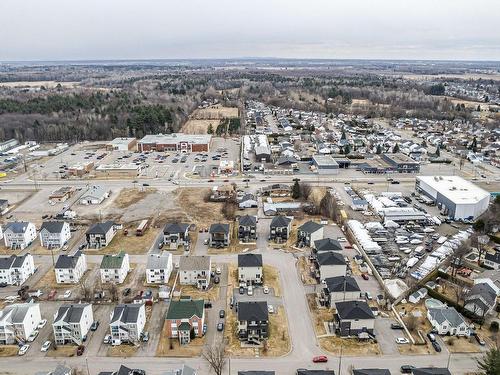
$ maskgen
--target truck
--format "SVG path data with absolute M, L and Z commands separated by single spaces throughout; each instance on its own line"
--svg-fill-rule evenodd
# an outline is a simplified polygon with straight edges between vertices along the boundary
M 143 220 L 142 220 L 136 229 L 136 236 L 141 236 L 145 233 L 149 226 L 149 220 L 147 219 Z

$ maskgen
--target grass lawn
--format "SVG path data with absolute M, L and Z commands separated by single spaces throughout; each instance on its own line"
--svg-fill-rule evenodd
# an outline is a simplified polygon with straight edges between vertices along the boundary
M 5 357 L 16 356 L 19 350 L 19 347 L 16 345 L 1 345 L 0 348 L 0 357 Z
M 378 344 L 371 341 L 360 341 L 356 339 L 350 338 L 342 338 L 334 336 L 324 337 L 318 339 L 321 347 L 325 350 L 335 355 L 340 355 L 340 351 L 342 347 L 342 355 L 348 356 L 371 355 L 380 355 L 381 351 Z
M 47 356 L 52 357 L 71 357 L 76 356 L 76 353 L 77 347 L 73 345 L 60 345 L 56 347 L 52 346 L 47 353 Z
M 315 300 L 315 294 L 308 294 L 306 295 L 314 326 L 316 335 L 324 335 L 327 333 L 324 324 L 324 322 L 332 320 L 333 314 L 330 309 L 326 308 L 318 308 L 317 304 Z
M 131 345 L 127 345 L 126 344 L 122 345 L 110 346 L 108 349 L 107 356 L 112 357 L 127 357 L 134 356 L 138 350 L 139 346 Z
M 263 268 L 263 273 L 264 285 L 269 286 L 267 287 L 273 288 L 276 297 L 281 295 L 281 289 L 279 275 L 279 271 L 275 268 L 269 265 L 264 265 Z
M 167 327 L 164 323 L 160 337 L 158 346 L 156 352 L 156 357 L 196 357 L 200 356 L 203 350 L 205 338 L 196 338 L 192 340 L 189 344 L 185 345 L 180 345 L 178 339 L 169 339 L 167 336 Z
M 129 228 L 129 235 L 124 235 L 123 231 L 118 231 L 117 233 L 109 245 L 98 250 L 96 249 L 88 249 L 84 252 L 89 255 L 94 254 L 104 255 L 107 254 L 116 254 L 123 250 L 130 255 L 137 254 L 146 254 L 154 242 L 160 232 L 160 228 L 156 228 L 150 227 L 143 236 L 135 236 L 135 230 L 136 226 Z

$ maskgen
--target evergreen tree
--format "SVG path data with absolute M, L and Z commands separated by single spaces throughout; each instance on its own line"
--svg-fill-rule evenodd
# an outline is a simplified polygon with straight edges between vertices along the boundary
M 299 199 L 301 195 L 301 189 L 299 184 L 297 180 L 296 180 L 292 188 L 292 198 L 295 199 Z
M 478 359 L 478 366 L 481 371 L 480 373 L 486 375 L 496 375 L 500 374 L 500 348 L 493 348 L 486 352 L 482 359 Z
M 400 149 L 398 143 L 396 143 L 393 148 L 392 152 L 394 153 L 398 153 Z
M 382 146 L 379 144 L 378 143 L 376 150 L 376 154 L 380 155 L 381 153 L 382 155 Z
M 209 134 L 213 134 L 213 125 L 210 123 L 208 127 L 207 132 Z
M 347 143 L 344 147 L 344 154 L 347 155 L 351 152 L 351 146 L 348 144 Z
M 436 152 L 435 153 L 436 157 L 440 157 L 440 145 L 438 144 L 436 148 Z

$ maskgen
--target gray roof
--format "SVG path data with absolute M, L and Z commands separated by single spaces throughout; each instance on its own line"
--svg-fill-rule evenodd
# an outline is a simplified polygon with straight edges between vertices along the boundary
M 335 303 L 335 307 L 337 311 L 337 314 L 341 320 L 366 319 L 375 319 L 373 312 L 368 304 L 364 301 L 342 301 Z
M 157 254 L 150 254 L 148 255 L 146 268 L 149 269 L 167 269 L 169 265 L 169 259 L 171 259 L 171 255 L 169 252 L 163 251 L 161 253 Z
M 83 255 L 81 251 L 77 251 L 74 255 L 70 255 L 64 254 L 59 255 L 54 268 L 57 269 L 74 269 L 81 255 L 82 257 Z
M 374 368 L 370 369 L 354 369 L 353 371 L 353 375 L 391 375 L 391 372 L 387 369 L 383 369 Z
M 211 233 L 229 233 L 229 224 L 219 223 L 213 223 L 215 224 L 211 224 L 209 231 Z
M 170 234 L 185 233 L 188 229 L 190 225 L 191 224 L 183 223 L 167 223 L 164 228 L 163 230 L 164 234 Z
M 485 255 L 485 259 L 490 261 L 494 263 L 500 264 L 500 252 L 497 252 L 493 253 L 486 253 Z
M 14 233 L 25 233 L 27 229 L 28 224 L 31 224 L 28 222 L 10 222 L 4 225 L 4 232 L 8 230 L 12 231 Z
M 329 238 L 325 238 L 320 240 L 316 240 L 314 243 L 315 248 L 317 252 L 324 251 L 341 251 L 343 250 L 342 246 L 339 242 L 339 241 Z
M 10 322 L 15 323 L 22 323 L 26 315 L 30 308 L 36 304 L 30 303 L 21 303 L 17 304 L 7 305 L 4 309 L 0 311 L 0 319 L 3 319 L 6 315 L 10 313 Z
M 340 253 L 332 251 L 328 251 L 326 252 L 322 252 L 317 255 L 317 262 L 320 266 L 327 265 L 346 265 L 344 258 Z
M 59 307 L 56 318 L 54 319 L 54 323 L 61 321 L 68 323 L 79 323 L 83 314 L 84 309 L 90 304 L 71 304 L 67 305 L 63 305 Z
M 421 368 L 413 369 L 412 372 L 413 375 L 452 375 L 450 371 L 446 368 L 439 368 L 429 367 L 427 368 Z
M 334 370 L 324 370 L 316 369 L 318 370 L 304 369 L 297 369 L 297 375 L 335 375 L 335 374 Z
M 431 317 L 440 325 L 444 322 L 448 322 L 453 327 L 457 327 L 461 325 L 461 324 L 465 322 L 464 318 L 457 312 L 455 308 L 451 307 L 444 307 L 440 308 L 429 308 L 428 311 Z
M 274 216 L 271 222 L 270 227 L 288 227 L 292 219 L 282 215 Z
M 256 371 L 238 371 L 238 375 L 274 375 L 275 373 L 274 371 L 270 371 L 258 370 Z
M 263 263 L 261 254 L 239 254 L 238 257 L 238 267 L 262 267 Z
M 479 295 L 481 295 L 484 299 L 487 304 L 491 306 L 495 305 L 497 296 L 495 290 L 487 283 L 478 283 L 473 286 L 470 291 L 468 295 L 471 297 Z M 468 297 L 467 299 L 466 303 L 468 301 Z
M 298 230 L 301 231 L 309 233 L 313 233 L 322 228 L 323 226 L 320 224 L 313 221 L 308 221 L 299 227 Z
M 246 226 L 256 226 L 256 216 L 246 215 L 241 217 L 240 217 L 238 221 L 239 225 Z
M 202 270 L 209 270 L 211 265 L 210 256 L 181 256 L 179 262 L 179 268 L 181 271 Z
M 250 302 L 239 302 L 238 307 L 238 321 L 268 321 L 268 311 L 267 302 L 261 302 L 252 301 Z
M 326 288 L 330 293 L 335 292 L 353 292 L 360 291 L 359 285 L 353 277 L 349 276 L 338 276 L 336 277 L 330 277 L 325 279 Z
M 110 190 L 100 185 L 95 185 L 88 189 L 88 191 L 79 199 L 97 198 L 101 198 Z
M 48 231 L 50 233 L 58 233 L 62 232 L 65 222 L 57 221 L 44 221 L 40 229 L 40 231 L 44 230 L 44 229 Z
M 114 307 L 113 314 L 109 323 L 113 323 L 117 321 L 124 323 L 136 323 L 141 309 L 145 305 L 141 304 L 121 304 Z
M 17 268 L 21 267 L 24 263 L 25 259 L 29 254 L 30 253 L 26 253 L 26 254 L 18 256 L 14 255 L 12 255 L 8 257 L 0 257 L 0 269 L 4 269 Z
M 107 222 L 99 223 L 95 223 L 87 230 L 86 234 L 105 234 L 116 224 L 112 221 L 105 221 Z

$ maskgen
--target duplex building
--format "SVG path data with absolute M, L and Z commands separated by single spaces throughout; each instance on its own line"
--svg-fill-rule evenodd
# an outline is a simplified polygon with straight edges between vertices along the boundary
M 47 221 L 42 224 L 39 234 L 40 242 L 42 246 L 49 249 L 60 248 L 64 246 L 69 240 L 71 236 L 70 226 L 68 222 L 54 221 Z
M 473 314 L 478 317 L 483 318 L 488 314 L 493 311 L 497 303 L 497 298 L 500 294 L 500 290 L 494 282 L 490 279 L 474 279 L 474 285 L 468 293 L 465 299 L 464 308 Z
M 369 305 L 364 301 L 355 300 L 357 301 L 340 301 L 335 303 L 336 312 L 334 316 L 339 334 L 343 337 L 350 336 L 355 336 L 360 337 L 363 333 L 366 334 L 373 335 L 375 319 L 375 317 Z
M 21 342 L 25 342 L 27 339 L 36 329 L 41 320 L 40 307 L 38 303 L 24 303 L 20 304 L 7 305 L 3 310 L 0 310 L 0 345 L 8 345 L 17 344 Z
M 285 216 L 279 215 L 274 217 L 271 221 L 270 228 L 270 240 L 279 243 L 286 242 L 290 236 L 292 219 Z
M 239 283 L 244 283 L 247 285 L 252 285 L 256 284 L 261 285 L 263 282 L 263 263 L 261 254 L 238 254 L 238 279 Z
M 463 317 L 457 312 L 455 308 L 446 306 L 447 307 L 430 308 L 428 309 L 427 316 L 428 320 L 439 335 L 465 336 L 469 336 L 470 332 L 469 328 Z
M 167 223 L 163 230 L 163 243 L 171 249 L 176 249 L 180 246 L 186 247 L 189 243 L 190 240 L 189 235 L 189 229 L 190 225 L 186 223 L 181 223 L 176 222 L 172 223 Z
M 209 247 L 227 247 L 230 242 L 230 225 L 222 223 L 215 223 L 210 226 L 209 233 Z
M 190 343 L 192 337 L 203 337 L 203 328 L 205 321 L 204 300 L 194 300 L 189 297 L 182 297 L 178 300 L 172 300 L 166 315 L 167 338 L 177 338 L 180 344 L 183 345 Z
M 318 253 L 322 252 L 337 251 L 341 251 L 344 249 L 343 248 L 339 241 L 329 238 L 323 238 L 325 239 L 315 240 L 312 247 L 314 252 Z
M 94 320 L 93 317 L 92 304 L 66 304 L 61 306 L 60 306 L 54 315 L 53 324 L 53 332 L 56 345 L 72 344 L 81 345 L 84 339 L 87 335 Z
M 33 256 L 28 253 L 20 256 L 12 255 L 8 257 L 0 257 L 0 283 L 4 283 L 8 285 L 22 285 L 30 276 L 34 274 L 35 270 Z
M 111 341 L 112 345 L 120 345 L 123 343 L 136 343 L 141 339 L 146 322 L 145 304 L 141 303 L 139 304 L 118 304 L 113 310 L 110 315 L 110 323 Z
M 20 249 L 22 250 L 29 246 L 36 238 L 37 236 L 36 228 L 34 224 L 29 222 L 10 222 L 4 225 L 3 230 L 4 240 L 5 246 L 11 249 Z
M 163 251 L 159 254 L 153 253 L 148 254 L 146 269 L 146 282 L 153 284 L 164 284 L 168 283 L 172 270 L 172 256 L 168 251 Z
M 297 244 L 300 246 L 311 246 L 314 242 L 323 238 L 323 225 L 320 224 L 313 221 L 308 221 L 302 225 L 298 228 L 297 239 Z
M 100 269 L 100 275 L 102 283 L 113 283 L 120 284 L 124 282 L 127 275 L 130 270 L 129 255 L 122 251 L 117 254 L 113 255 L 104 255 L 101 262 Z
M 246 215 L 242 216 L 238 219 L 238 238 L 244 242 L 249 242 L 257 239 L 257 220 L 255 216 Z
M 61 254 L 58 258 L 55 265 L 54 269 L 56 278 L 56 282 L 60 284 L 71 284 L 78 283 L 86 271 L 87 269 L 87 265 L 86 256 L 81 251 L 77 251 L 74 255 Z
M 338 276 L 334 277 L 329 277 L 324 279 L 324 286 L 321 297 L 325 305 L 329 307 L 340 301 L 346 301 L 357 300 L 361 298 L 361 292 L 360 288 L 358 284 L 354 278 L 350 276 Z
M 87 247 L 92 248 L 99 249 L 108 245 L 113 239 L 117 232 L 117 225 L 112 221 L 108 221 L 101 223 L 95 223 L 87 230 L 86 235 Z
M 208 288 L 210 282 L 211 264 L 211 260 L 210 256 L 181 256 L 179 262 L 179 283 L 182 285 L 193 285 L 200 289 L 204 290 Z
M 260 344 L 263 340 L 268 338 L 269 332 L 269 319 L 267 302 L 263 301 L 250 301 L 248 302 L 239 302 L 238 307 L 238 336 L 239 340 L 252 344 Z
M 340 276 L 345 276 L 347 269 L 347 265 L 342 254 L 338 252 L 332 251 L 327 252 L 322 252 L 317 254 L 316 261 L 316 265 L 319 272 L 319 279 L 322 280 L 329 278 Z

